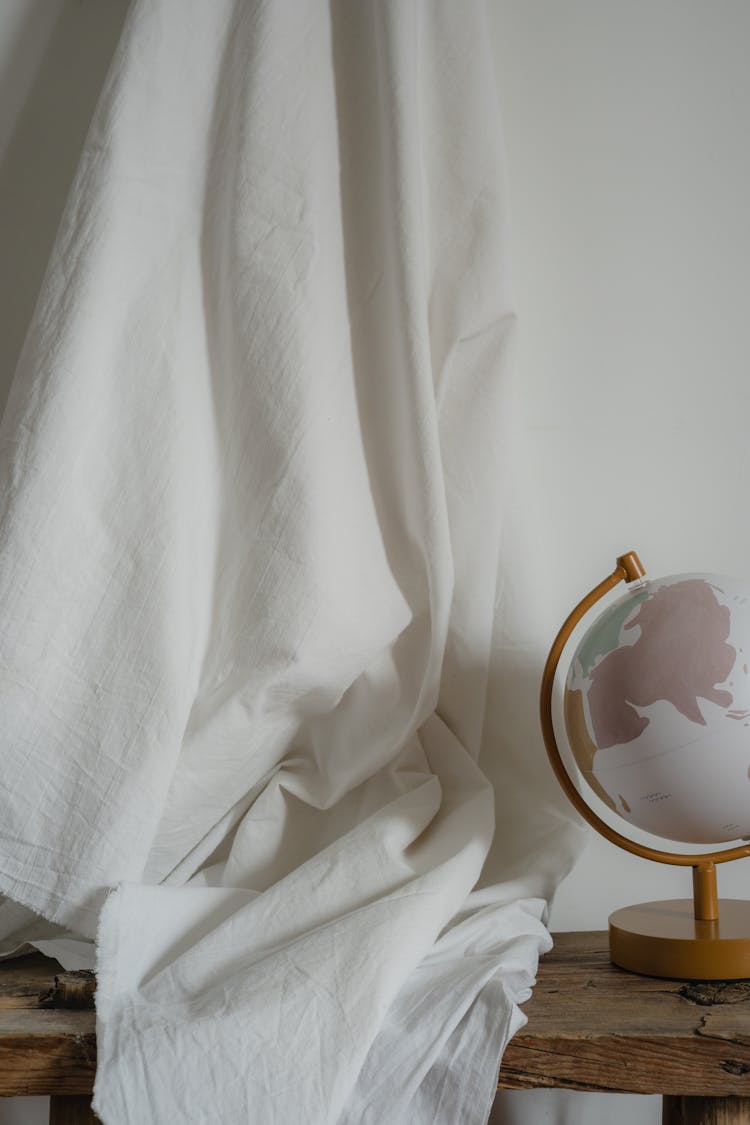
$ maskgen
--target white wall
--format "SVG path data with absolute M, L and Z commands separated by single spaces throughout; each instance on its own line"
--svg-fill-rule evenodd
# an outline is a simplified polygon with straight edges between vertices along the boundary
M 521 336 L 519 359 L 526 434 L 544 498 L 544 520 L 559 551 L 550 579 L 559 594 L 559 618 L 613 566 L 618 553 L 635 546 L 652 575 L 699 570 L 750 576 L 750 521 L 746 516 L 750 460 L 748 436 L 750 288 L 747 277 L 750 258 L 750 5 L 742 0 L 489 0 L 513 202 L 517 299 Z M 553 929 L 605 928 L 612 908 L 653 898 L 690 896 L 689 873 L 646 863 L 592 837 L 577 867 L 563 884 L 551 915 Z M 504 1098 L 496 1113 L 498 1123 L 597 1125 L 606 1113 L 598 1097 L 525 1094 Z M 634 1125 L 661 1120 L 655 1098 L 608 1101 L 606 1120 Z M 748 897 L 750 865 L 746 860 L 719 871 L 720 894 Z
M 742 0 L 489 0 L 513 198 L 523 423 L 543 499 L 539 542 L 558 545 L 551 577 L 560 620 L 574 601 L 612 567 L 616 555 L 634 545 L 652 574 L 701 569 L 750 574 L 750 529 L 744 501 L 750 466 L 748 356 L 750 229 L 750 67 L 750 4 Z M 0 391 L 9 381 L 93 104 L 122 21 L 126 0 L 0 0 Z M 604 928 L 609 910 L 631 901 L 688 894 L 685 875 L 622 854 L 593 838 L 576 869 L 561 888 L 551 922 L 559 928 Z M 660 1120 L 655 1099 L 600 1100 L 596 1095 L 524 1094 L 502 1097 L 495 1117 L 506 1125 L 594 1125 L 604 1119 L 644 1125 Z M 750 865 L 736 864 L 719 878 L 723 894 L 747 897 Z M 44 1107 L 38 1103 L 20 1118 L 20 1106 L 0 1102 L 0 1125 L 44 1121 Z
M 750 255 L 750 5 L 741 0 L 490 0 L 514 214 L 516 286 L 521 335 L 519 362 L 527 441 L 541 486 L 547 538 L 559 546 L 551 578 L 559 595 L 559 620 L 582 594 L 611 569 L 618 553 L 635 546 L 652 575 L 702 569 L 750 577 L 750 528 L 746 499 L 750 470 L 747 411 L 750 404 L 750 289 L 747 278 Z M 581 864 L 563 886 L 552 918 L 558 928 L 604 926 L 609 910 L 631 895 L 688 894 L 689 876 L 624 855 L 593 838 Z M 719 874 L 723 894 L 748 893 L 750 866 L 736 863 Z
M 750 316 L 747 264 L 750 259 L 750 71 L 745 62 L 750 39 L 750 7 L 746 3 L 663 0 L 623 4 L 610 0 L 500 0 L 492 5 L 514 212 L 517 300 L 521 324 L 520 369 L 527 435 L 547 500 L 544 515 L 554 541 L 564 548 L 555 560 L 554 579 L 560 595 L 560 615 L 609 568 L 620 550 L 636 545 L 652 574 L 702 569 L 750 574 L 750 523 L 744 516 L 750 465 L 747 420 L 750 386 L 747 332 Z M 582 864 L 564 887 L 554 913 L 558 927 L 604 924 L 609 908 L 629 889 L 638 894 L 674 887 L 675 872 L 623 856 L 594 839 Z M 747 892 L 749 870 L 739 863 L 721 873 L 725 892 Z M 605 870 L 618 878 L 596 881 Z
M 34 304 L 65 200 L 96 100 L 123 22 L 128 0 L 0 0 L 0 410 L 4 401 Z

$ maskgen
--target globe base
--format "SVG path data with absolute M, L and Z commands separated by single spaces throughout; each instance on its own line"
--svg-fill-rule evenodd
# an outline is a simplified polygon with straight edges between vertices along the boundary
M 719 918 L 715 920 L 696 920 L 693 899 L 680 899 L 645 903 L 616 910 L 609 918 L 610 958 L 616 965 L 636 973 L 669 979 L 698 980 L 734 980 L 750 978 L 750 901 L 723 899 L 719 901 Z

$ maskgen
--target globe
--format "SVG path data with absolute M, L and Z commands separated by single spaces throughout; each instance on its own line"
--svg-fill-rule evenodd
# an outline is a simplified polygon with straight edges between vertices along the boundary
M 750 836 L 750 590 L 732 578 L 708 574 L 686 574 L 633 583 L 626 594 L 607 608 L 591 625 L 574 651 L 564 690 L 565 725 L 574 758 L 586 782 L 604 803 L 626 821 L 657 836 L 694 844 L 718 843 Z

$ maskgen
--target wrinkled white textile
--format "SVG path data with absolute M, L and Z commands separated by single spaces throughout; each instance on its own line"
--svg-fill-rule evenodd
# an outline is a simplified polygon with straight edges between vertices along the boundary
M 481 4 L 426 0 L 141 0 L 133 5 L 89 136 L 2 426 L 0 868 L 2 950 L 65 933 L 98 939 L 98 1068 L 95 1108 L 106 1125 L 178 1122 L 369 1125 L 484 1123 L 503 1046 L 517 1025 L 546 935 L 543 902 L 569 859 L 569 832 L 519 733 L 519 710 L 534 704 L 536 661 L 520 623 L 532 610 L 514 590 L 522 557 L 507 521 L 508 351 L 513 322 L 507 282 L 506 212 L 491 60 Z

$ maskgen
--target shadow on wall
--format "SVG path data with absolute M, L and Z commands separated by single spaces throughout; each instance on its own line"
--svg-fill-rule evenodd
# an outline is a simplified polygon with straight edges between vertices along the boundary
M 49 1098 L 35 1096 L 23 1098 L 0 1098 L 0 1125 L 47 1125 L 49 1118 Z
M 17 361 L 35 305 L 62 212 L 96 102 L 123 25 L 128 0 L 24 0 L 13 26 L 13 8 L 0 10 L 0 37 L 11 36 L 12 44 L 0 74 L 0 111 L 14 119 L 1 121 L 0 135 L 9 137 L 0 161 L 0 311 L 0 411 L 4 407 Z
M 4 408 L 18 358 L 34 308 L 72 178 L 103 81 L 122 28 L 128 0 L 21 0 L 0 6 L 0 41 L 4 48 L 0 62 L 0 348 L 0 414 Z M 49 1119 L 48 1098 L 0 1099 L 0 1125 L 41 1125 Z

